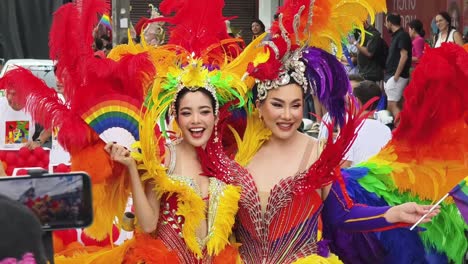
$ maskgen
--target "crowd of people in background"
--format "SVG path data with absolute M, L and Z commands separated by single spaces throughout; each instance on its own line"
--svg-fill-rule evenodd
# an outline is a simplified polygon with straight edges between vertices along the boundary
M 411 77 L 411 71 L 415 68 L 424 52 L 426 45 L 433 47 L 440 47 L 442 43 L 448 42 L 455 43 L 461 46 L 467 42 L 452 24 L 452 20 L 450 16 L 447 12 L 443 11 L 438 13 L 435 17 L 436 24 L 438 29 L 433 35 L 426 38 L 426 34 L 422 21 L 418 19 L 414 19 L 408 23 L 408 28 L 406 29 L 401 26 L 401 15 L 392 13 L 386 15 L 384 25 L 391 35 L 390 41 L 388 44 L 383 36 L 383 32 L 379 32 L 375 27 L 367 22 L 365 22 L 365 37 L 362 46 L 360 43 L 361 37 L 360 32 L 356 32 L 352 38 L 351 44 L 347 45 L 350 58 L 341 59 L 348 69 L 349 74 L 358 74 L 365 80 L 376 82 L 381 88 L 384 97 L 384 101 L 381 105 L 386 107 L 393 117 L 395 121 L 393 125 L 398 125 L 398 117 L 401 110 L 403 92 Z

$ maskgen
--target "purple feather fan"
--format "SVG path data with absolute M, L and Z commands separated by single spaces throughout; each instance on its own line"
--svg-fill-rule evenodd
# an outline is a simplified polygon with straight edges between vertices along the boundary
M 345 116 L 345 101 L 347 93 L 351 92 L 351 87 L 344 66 L 332 55 L 321 49 L 310 47 L 302 51 L 302 59 L 306 66 L 306 70 L 305 74 L 309 81 L 309 85 L 313 89 L 313 93 L 317 96 L 322 105 L 326 108 L 333 120 L 341 126 L 344 124 Z

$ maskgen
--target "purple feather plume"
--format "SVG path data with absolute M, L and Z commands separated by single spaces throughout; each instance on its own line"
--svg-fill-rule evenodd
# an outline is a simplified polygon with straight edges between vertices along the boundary
M 306 76 L 310 82 L 310 86 L 314 91 L 322 105 L 326 108 L 330 115 L 340 126 L 344 124 L 345 116 L 345 101 L 347 93 L 351 92 L 351 87 L 344 66 L 332 55 L 321 49 L 317 48 L 309 47 L 302 52 L 302 59 L 306 65 Z

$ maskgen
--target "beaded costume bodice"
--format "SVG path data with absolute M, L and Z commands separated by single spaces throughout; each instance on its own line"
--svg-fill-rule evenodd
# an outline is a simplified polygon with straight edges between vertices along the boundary
M 374 230 L 394 227 L 386 222 L 383 216 L 387 208 L 367 208 L 363 206 L 354 206 L 344 190 L 344 185 L 341 180 L 339 165 L 347 149 L 354 137 L 354 129 L 361 121 L 359 116 L 350 115 L 346 125 L 336 140 L 329 140 L 316 161 L 309 167 L 299 165 L 299 173 L 282 179 L 270 191 L 265 211 L 263 213 L 258 189 L 252 174 L 245 168 L 268 137 L 269 130 L 264 128 L 263 123 L 254 118 L 248 120 L 244 138 L 239 145 L 239 150 L 236 156 L 236 161 L 232 161 L 226 154 L 221 143 L 208 144 L 204 150 L 199 150 L 199 155 L 206 170 L 219 179 L 230 184 L 240 186 L 242 190 L 234 232 L 240 245 L 239 252 L 244 263 L 293 263 L 297 261 L 309 261 L 313 258 L 328 257 L 329 251 L 325 241 L 318 241 L 319 218 L 326 218 L 327 225 L 350 231 Z M 317 191 L 331 184 L 330 192 L 324 202 Z M 270 178 L 268 174 L 259 174 L 261 177 Z M 310 154 L 312 150 L 304 151 Z
M 301 188 L 301 183 L 306 173 L 299 173 L 295 175 L 284 179 L 274 186 L 270 193 L 265 212 L 262 212 L 258 190 L 251 175 L 247 174 L 239 179 L 239 183 L 243 191 L 241 197 L 235 232 L 237 238 L 242 245 L 240 251 L 244 263 L 290 263 L 302 257 L 317 253 L 317 233 L 319 216 L 323 206 L 322 199 L 315 190 L 306 190 Z
M 238 206 L 237 206 L 240 195 L 240 188 L 227 184 L 213 177 L 209 178 L 208 196 L 203 198 L 200 188 L 194 179 L 173 173 L 175 165 L 175 149 L 173 144 L 169 144 L 168 148 L 171 155 L 171 161 L 163 184 L 156 188 L 157 192 L 161 194 L 159 218 L 157 228 L 154 235 L 158 238 L 163 241 L 167 248 L 177 253 L 180 263 L 212 263 L 214 257 L 218 254 L 229 244 L 228 239 L 231 232 Z M 196 231 L 200 226 L 203 221 L 207 221 L 207 233 L 205 237 L 198 237 Z

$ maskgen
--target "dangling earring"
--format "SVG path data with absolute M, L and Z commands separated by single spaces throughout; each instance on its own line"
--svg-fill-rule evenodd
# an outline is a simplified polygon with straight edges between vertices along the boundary
M 217 125 L 215 125 L 214 130 L 214 140 L 212 140 L 216 143 L 220 142 L 219 141 L 218 134 Z
M 258 113 L 259 119 L 263 121 L 263 117 L 260 112 Z

